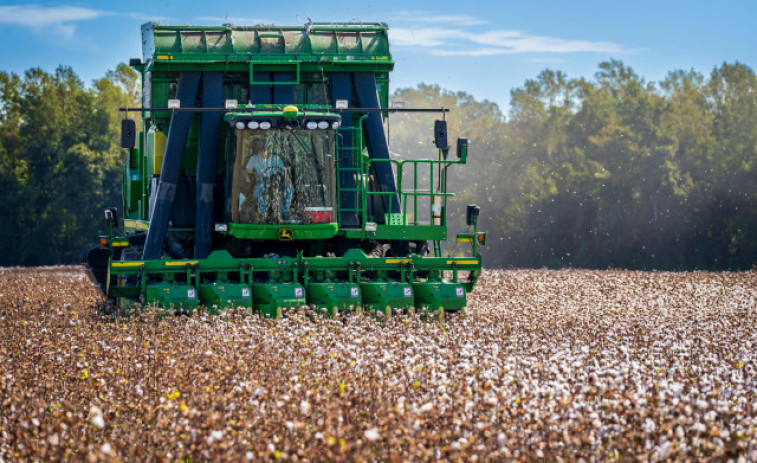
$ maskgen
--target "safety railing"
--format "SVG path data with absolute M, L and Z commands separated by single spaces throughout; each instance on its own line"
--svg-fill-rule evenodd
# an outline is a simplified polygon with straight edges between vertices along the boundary
M 458 163 L 458 161 L 423 159 L 418 160 L 372 159 L 366 160 L 363 155 L 363 133 L 361 129 L 363 121 L 367 115 L 363 115 L 353 127 L 342 127 L 338 131 L 343 137 L 345 133 L 352 133 L 352 146 L 339 145 L 336 164 L 337 176 L 337 196 L 339 200 L 339 226 L 342 227 L 342 213 L 355 213 L 360 217 L 363 227 L 368 221 L 368 202 L 370 196 L 387 197 L 385 204 L 391 204 L 392 196 L 399 195 L 401 214 L 387 214 L 388 218 L 399 215 L 404 219 L 397 221 L 386 220 L 386 224 L 422 226 L 447 226 L 446 215 L 447 199 L 455 194 L 446 192 L 446 170 L 449 165 Z M 364 174 L 370 171 L 371 164 L 387 161 L 392 164 L 396 180 L 396 191 L 370 191 Z M 354 204 L 361 207 L 344 207 L 342 192 L 354 193 Z M 355 179 L 354 187 L 342 187 L 342 175 L 353 175 Z M 340 160 L 344 156 L 353 156 L 353 167 L 342 167 Z M 422 198 L 428 198 L 428 208 L 425 212 Z M 405 186 L 405 182 L 411 175 L 412 185 Z M 429 221 L 425 222 L 420 219 L 426 212 Z M 428 188 L 420 186 L 427 181 Z M 413 218 L 409 221 L 404 221 L 408 216 Z
M 368 161 L 368 166 L 374 163 L 383 162 L 389 162 L 394 166 L 397 182 L 397 191 L 365 191 L 363 197 L 363 207 L 365 208 L 369 196 L 374 195 L 389 197 L 398 194 L 400 198 L 401 209 L 403 217 L 413 217 L 402 225 L 427 226 L 435 225 L 446 226 L 446 215 L 447 199 L 455 194 L 446 192 L 446 167 L 454 162 L 428 159 L 413 160 L 373 159 Z M 427 197 L 429 222 L 420 221 L 423 211 L 423 205 L 419 206 L 419 199 Z M 428 169 L 427 172 L 428 188 L 421 188 L 420 184 L 425 180 L 419 174 L 424 167 Z M 409 173 L 412 173 L 412 184 L 406 187 L 405 182 Z M 441 167 L 435 176 L 436 167 Z M 435 187 L 435 181 L 439 182 L 439 187 Z

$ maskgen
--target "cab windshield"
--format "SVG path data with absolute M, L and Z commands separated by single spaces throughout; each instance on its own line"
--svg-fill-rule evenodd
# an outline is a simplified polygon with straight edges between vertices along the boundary
M 232 183 L 231 212 L 232 222 L 247 224 L 286 224 L 327 223 L 335 220 L 334 208 L 335 202 L 334 164 L 335 158 L 335 134 L 333 130 L 276 130 L 245 130 L 237 130 L 236 153 Z

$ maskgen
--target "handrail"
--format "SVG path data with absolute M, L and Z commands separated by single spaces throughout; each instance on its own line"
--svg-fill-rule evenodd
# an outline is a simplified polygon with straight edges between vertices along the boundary
M 446 166 L 458 163 L 458 161 L 423 159 L 395 160 L 394 159 L 369 159 L 368 165 L 375 162 L 390 162 L 396 166 L 397 174 L 397 192 L 367 191 L 366 196 L 370 195 L 389 196 L 399 193 L 402 206 L 403 213 L 408 214 L 408 198 L 413 198 L 413 221 L 407 225 L 425 225 L 418 220 L 419 213 L 418 200 L 419 197 L 430 197 L 429 206 L 429 216 L 433 222 L 434 216 L 435 197 L 443 198 L 442 209 L 444 209 L 440 215 L 440 225 L 446 226 L 446 215 L 443 211 L 445 211 L 447 206 L 447 198 L 455 196 L 455 194 L 444 191 L 434 191 L 434 167 L 438 165 L 442 165 Z M 429 166 L 429 189 L 418 189 L 419 182 L 418 168 L 422 163 Z M 403 188 L 404 170 L 406 165 L 413 165 L 413 186 L 407 190 Z M 442 179 L 442 185 L 446 184 Z

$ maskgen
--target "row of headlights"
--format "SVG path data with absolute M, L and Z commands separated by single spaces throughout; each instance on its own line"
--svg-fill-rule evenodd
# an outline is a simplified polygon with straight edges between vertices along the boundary
M 259 129 L 266 130 L 270 129 L 272 125 L 270 121 L 260 121 L 262 122 L 254 121 L 250 121 L 246 123 L 243 121 L 239 121 L 235 123 L 235 128 L 241 130 L 246 128 L 253 129 Z
M 241 130 L 246 128 L 254 130 L 259 129 L 266 130 L 270 129 L 272 125 L 270 121 L 257 121 L 253 120 L 245 123 L 244 121 L 239 121 L 235 123 L 235 128 Z M 324 130 L 329 128 L 329 127 L 335 130 L 340 127 L 340 123 L 337 121 L 330 122 L 326 121 L 308 121 L 305 125 L 306 128 L 310 130 L 320 129 Z

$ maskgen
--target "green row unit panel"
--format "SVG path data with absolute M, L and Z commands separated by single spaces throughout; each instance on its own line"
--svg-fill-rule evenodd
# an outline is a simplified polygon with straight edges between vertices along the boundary
M 426 309 L 430 311 L 434 311 L 441 307 L 446 311 L 461 311 L 466 305 L 466 292 L 463 284 L 457 283 L 434 281 L 436 282 L 417 282 L 412 284 L 415 298 L 416 309 Z
M 220 308 L 224 308 L 230 306 L 239 307 L 252 308 L 252 293 L 250 288 L 247 284 L 224 282 L 213 282 L 215 283 L 203 284 L 200 285 L 200 298 L 203 304 L 212 309 L 214 305 Z
M 327 283 L 312 283 L 308 285 L 308 302 L 317 306 L 319 309 L 324 308 L 329 311 L 336 307 L 339 311 L 348 310 L 354 310 L 362 305 L 360 285 L 356 284 L 329 282 Z
M 144 292 L 145 301 L 149 304 L 156 304 L 161 307 L 169 309 L 182 310 L 189 310 L 198 308 L 198 295 L 195 287 L 187 284 L 162 282 L 151 284 L 146 286 Z
M 366 311 L 380 312 L 384 312 L 387 307 L 391 309 L 404 309 L 414 307 L 413 285 L 407 283 L 389 282 L 364 282 L 360 284 L 362 294 L 363 306 Z
M 292 308 L 298 308 L 306 303 L 304 287 L 296 283 L 253 283 L 252 287 L 253 291 L 253 309 L 265 318 L 277 318 L 281 310 Z

